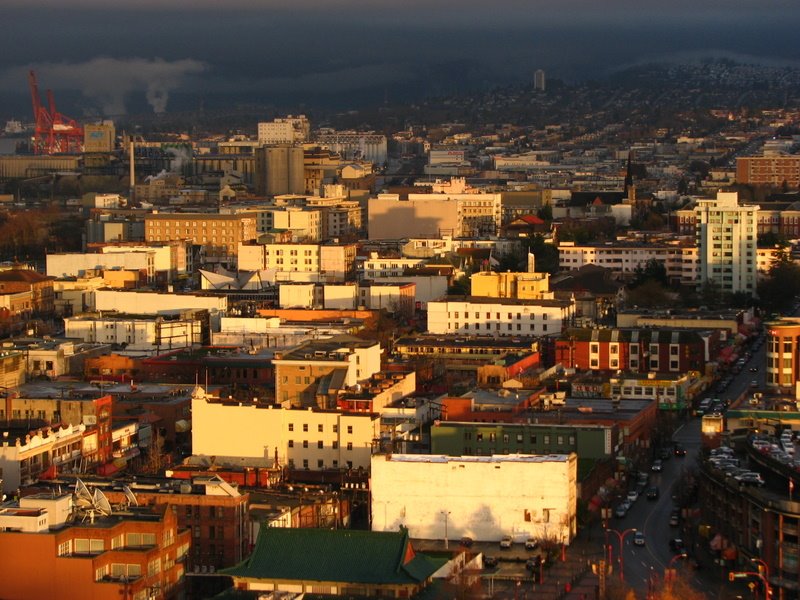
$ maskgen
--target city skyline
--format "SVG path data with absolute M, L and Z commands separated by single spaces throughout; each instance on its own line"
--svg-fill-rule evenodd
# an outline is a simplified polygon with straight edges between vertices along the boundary
M 601 11 L 583 0 L 529 3 L 505 0 L 488 7 L 476 1 L 405 2 L 398 6 L 351 0 L 333 6 L 310 0 L 302 2 L 237 0 L 222 9 L 212 1 L 123 2 L 111 10 L 97 0 L 72 1 L 69 8 L 54 0 L 13 1 L 5 8 L 12 26 L 0 42 L 0 113 L 24 115 L 28 107 L 27 70 L 35 69 L 43 87 L 53 88 L 67 108 L 75 107 L 86 115 L 111 115 L 148 110 L 160 111 L 232 104 L 314 105 L 416 100 L 429 96 L 531 81 L 535 70 L 546 69 L 549 78 L 575 81 L 604 77 L 623 67 L 650 62 L 681 62 L 708 57 L 724 57 L 745 63 L 800 66 L 800 53 L 793 41 L 800 17 L 791 1 L 770 2 L 769 11 L 759 2 L 636 2 L 621 0 L 603 3 Z

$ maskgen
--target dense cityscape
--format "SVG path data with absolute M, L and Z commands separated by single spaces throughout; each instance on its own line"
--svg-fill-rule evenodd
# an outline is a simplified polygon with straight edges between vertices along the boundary
M 718 58 L 634 63 L 599 77 L 571 81 L 533 63 L 524 80 L 430 90 L 413 98 L 361 98 L 350 106 L 261 101 L 170 104 L 178 83 L 146 88 L 150 112 L 125 112 L 125 97 L 103 96 L 104 108 L 49 88 L 48 69 L 29 68 L 15 84 L 29 96 L 28 114 L 13 113 L 0 94 L 0 411 L 0 597 L 4 599 L 321 598 L 526 599 L 797 598 L 800 587 L 800 501 L 793 500 L 800 464 L 794 457 L 800 417 L 800 68 Z

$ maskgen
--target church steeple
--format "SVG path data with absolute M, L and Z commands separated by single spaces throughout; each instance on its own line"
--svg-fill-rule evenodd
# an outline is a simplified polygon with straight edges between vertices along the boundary
M 626 173 L 624 181 L 624 192 L 627 197 L 629 189 L 633 184 L 632 163 L 632 151 L 629 150 L 628 156 L 627 163 Z

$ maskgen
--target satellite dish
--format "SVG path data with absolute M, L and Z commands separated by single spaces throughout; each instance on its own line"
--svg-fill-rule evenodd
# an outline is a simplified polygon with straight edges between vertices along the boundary
M 95 488 L 93 499 L 94 503 L 94 507 L 97 512 L 104 516 L 108 516 L 112 514 L 113 510 L 110 503 L 104 493 L 97 488 Z
M 76 479 L 74 494 L 75 498 L 74 501 L 76 506 L 80 508 L 89 508 L 94 506 L 94 499 L 90 491 L 80 478 Z
M 129 504 L 129 505 L 138 506 L 138 501 L 136 497 L 129 487 L 128 485 L 123 485 L 123 492 Z

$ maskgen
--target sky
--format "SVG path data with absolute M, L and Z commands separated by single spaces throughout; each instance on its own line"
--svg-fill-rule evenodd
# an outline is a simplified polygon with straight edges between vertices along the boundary
M 59 108 L 77 118 L 149 111 L 157 112 L 242 105 L 297 107 L 320 105 L 345 107 L 366 102 L 409 102 L 435 95 L 530 81 L 535 70 L 542 67 L 549 76 L 569 81 L 600 78 L 624 66 L 655 61 L 679 61 L 710 56 L 728 56 L 743 62 L 800 66 L 800 45 L 795 41 L 800 25 L 800 7 L 792 0 L 271 0 L 3 0 L 4 27 L 0 39 L 0 118 L 29 119 L 31 111 L 27 81 L 28 70 L 35 69 L 41 90 L 53 88 Z

